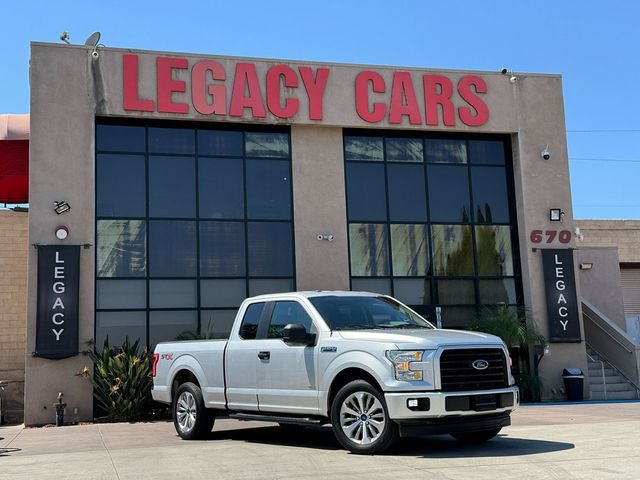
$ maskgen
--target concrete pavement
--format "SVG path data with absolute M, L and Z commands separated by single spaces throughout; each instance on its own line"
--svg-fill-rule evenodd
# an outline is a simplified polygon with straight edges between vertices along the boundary
M 289 433 L 272 424 L 219 420 L 208 440 L 185 442 L 177 437 L 171 423 L 99 424 L 53 428 L 0 427 L 0 479 L 175 479 L 300 479 L 339 478 L 360 479 L 395 478 L 468 479 L 640 479 L 640 402 L 592 404 L 524 406 L 513 415 L 513 426 L 504 429 L 497 439 L 480 446 L 465 446 L 446 436 L 405 439 L 388 454 L 371 457 L 353 455 L 340 448 L 328 427 L 306 430 L 301 433 Z

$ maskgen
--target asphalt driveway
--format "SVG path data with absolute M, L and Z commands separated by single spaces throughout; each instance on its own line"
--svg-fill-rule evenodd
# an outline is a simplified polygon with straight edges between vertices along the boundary
M 306 479 L 343 478 L 356 479 L 401 478 L 460 479 L 640 479 L 640 402 L 622 403 L 524 406 L 513 415 L 513 426 L 504 429 L 498 438 L 479 446 L 465 446 L 446 436 L 404 439 L 388 454 L 370 457 L 354 455 L 340 449 L 329 428 L 308 429 L 301 434 L 289 433 L 272 424 L 219 420 L 208 440 L 187 442 L 178 438 L 171 423 L 106 424 L 45 428 L 0 427 L 0 479 L 213 479 Z

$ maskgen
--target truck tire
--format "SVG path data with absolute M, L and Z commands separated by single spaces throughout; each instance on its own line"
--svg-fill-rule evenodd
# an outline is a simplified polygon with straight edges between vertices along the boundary
M 389 417 L 384 395 L 365 380 L 355 380 L 342 387 L 336 395 L 331 406 L 331 421 L 334 433 L 339 443 L 349 451 L 359 454 L 374 454 L 382 452 L 392 446 L 398 440 L 398 427 Z
M 493 438 L 498 435 L 502 428 L 496 428 L 494 429 L 479 431 L 460 433 L 452 434 L 453 437 L 460 441 L 464 443 L 472 444 L 476 444 L 485 442 Z
M 215 416 L 212 411 L 208 410 L 205 406 L 201 390 L 196 384 L 189 382 L 185 382 L 178 387 L 175 394 L 172 407 L 175 430 L 182 439 L 189 440 L 205 438 L 211 432 L 215 420 Z

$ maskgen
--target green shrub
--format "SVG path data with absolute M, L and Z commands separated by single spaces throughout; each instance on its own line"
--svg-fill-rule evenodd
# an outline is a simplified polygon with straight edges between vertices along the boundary
M 501 338 L 509 349 L 511 358 L 514 363 L 512 371 L 517 384 L 521 391 L 521 398 L 525 401 L 540 401 L 542 389 L 542 382 L 537 373 L 537 368 L 530 368 L 529 363 L 537 361 L 532 357 L 528 358 L 530 353 L 535 352 L 536 348 L 546 344 L 546 338 L 538 333 L 534 326 L 527 320 L 528 312 L 525 308 L 502 305 L 481 308 L 478 316 L 470 325 L 471 330 L 492 334 Z
M 504 305 L 498 305 L 482 308 L 477 317 L 470 325 L 471 330 L 478 331 L 495 335 L 501 338 L 509 348 L 519 347 L 522 348 L 528 348 L 534 345 L 543 345 L 547 342 L 543 336 L 539 334 L 535 328 L 527 322 L 527 309 L 520 307 L 511 307 Z
M 106 412 L 108 418 L 113 421 L 135 421 L 140 419 L 143 415 L 147 406 L 151 400 L 152 376 L 152 358 L 145 349 L 138 355 L 139 340 L 132 345 L 127 338 L 121 347 L 110 347 L 107 337 L 101 351 L 92 351 L 89 355 L 94 364 L 94 375 L 92 376 L 88 366 L 76 374 L 87 379 L 94 387 L 94 396 L 100 408 Z

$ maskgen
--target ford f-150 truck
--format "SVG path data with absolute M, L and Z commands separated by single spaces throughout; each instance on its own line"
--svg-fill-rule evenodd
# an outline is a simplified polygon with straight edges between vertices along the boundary
M 461 441 L 480 442 L 494 438 L 501 428 L 510 424 L 510 414 L 519 404 L 518 391 L 511 374 L 508 350 L 498 337 L 475 332 L 438 329 L 411 309 L 389 296 L 363 292 L 314 291 L 264 295 L 246 299 L 240 307 L 228 340 L 205 340 L 159 343 L 154 351 L 152 396 L 155 400 L 172 405 L 175 428 L 182 439 L 200 438 L 210 433 L 216 417 L 278 422 L 283 426 L 331 424 L 339 443 L 351 452 L 369 454 L 385 451 L 401 436 L 416 434 L 450 434 Z

